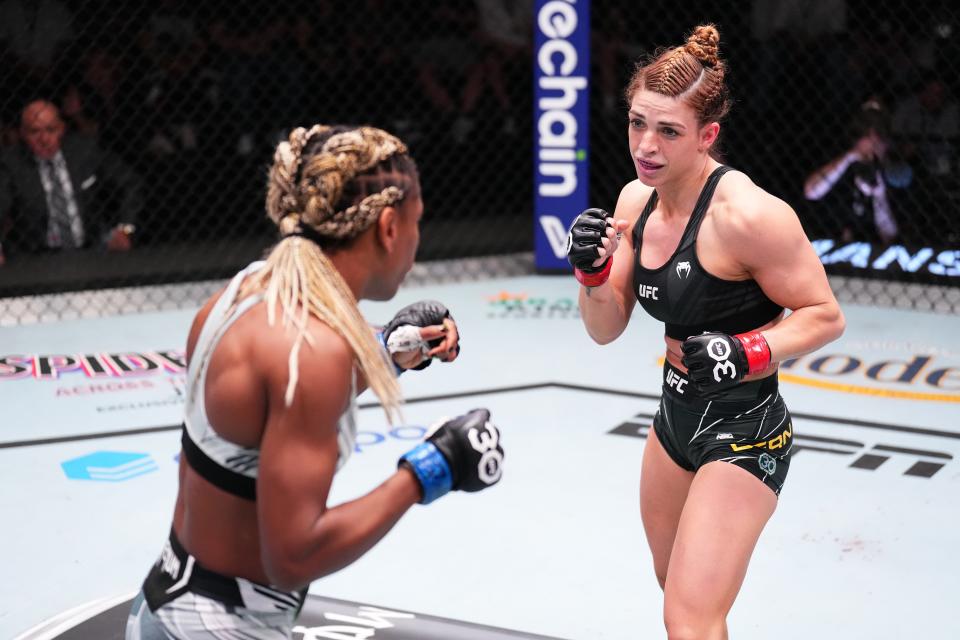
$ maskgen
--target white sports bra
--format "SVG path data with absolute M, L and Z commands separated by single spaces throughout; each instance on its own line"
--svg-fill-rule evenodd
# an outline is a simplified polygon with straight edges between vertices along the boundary
M 224 439 L 211 426 L 206 414 L 204 397 L 205 381 L 210 357 L 222 336 L 239 317 L 263 299 L 262 294 L 251 295 L 243 300 L 231 311 L 244 278 L 262 268 L 264 261 L 258 261 L 251 264 L 234 277 L 205 320 L 186 373 L 186 403 L 182 439 L 183 453 L 188 463 L 197 473 L 216 486 L 237 496 L 252 500 L 256 499 L 256 483 L 260 452 L 258 448 L 246 448 Z M 338 455 L 337 469 L 341 468 L 354 450 L 356 439 L 356 374 L 354 371 L 350 404 L 338 422 Z

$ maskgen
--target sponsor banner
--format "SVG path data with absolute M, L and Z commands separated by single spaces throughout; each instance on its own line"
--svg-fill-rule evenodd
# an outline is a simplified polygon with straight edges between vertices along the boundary
M 0 391 L 16 397 L 24 415 L 15 418 L 36 417 L 56 413 L 75 423 L 85 415 L 92 417 L 114 414 L 129 416 L 137 412 L 158 418 L 145 422 L 150 425 L 179 423 L 186 390 L 184 386 L 185 364 L 183 351 L 174 350 L 141 350 L 134 352 L 100 353 L 44 353 L 0 355 Z M 780 381 L 849 393 L 926 401 L 960 402 L 960 350 L 947 348 L 935 333 L 928 339 L 845 340 L 827 345 L 814 353 L 780 362 Z M 576 297 L 520 290 L 505 291 L 485 295 L 486 317 L 490 319 L 580 319 Z M 142 426 L 137 423 L 125 422 L 124 428 Z
M 69 431 L 96 423 L 99 429 L 132 428 L 180 422 L 184 400 L 186 365 L 184 351 L 176 349 L 140 349 L 133 351 L 101 352 L 80 348 L 75 352 L 0 353 L 0 396 L 13 417 L 15 428 L 7 432 L 7 438 L 26 438 L 62 435 L 64 426 Z
M 309 594 L 293 629 L 292 640 L 556 640 L 560 639 L 410 612 L 373 606 L 313 595 Z M 19 636 L 15 640 L 87 640 L 94 638 L 109 640 L 121 640 L 131 606 L 132 597 L 105 599 L 74 609 Z
M 874 244 L 867 242 L 844 242 L 832 239 L 814 239 L 811 243 L 828 272 L 843 275 L 871 277 L 937 284 L 960 285 L 960 249 L 943 247 L 891 245 Z
M 848 345 L 848 349 L 833 348 L 831 344 L 814 353 L 780 362 L 780 381 L 851 394 L 937 402 L 960 403 L 960 370 L 956 355 L 928 345 L 916 344 L 898 344 L 890 342 L 888 353 L 882 353 L 884 345 L 865 344 L 869 349 L 850 349 L 858 344 Z
M 496 319 L 580 319 L 578 301 L 575 296 L 550 296 L 520 292 L 502 291 L 496 294 L 486 296 L 487 304 L 487 318 Z
M 137 352 L 61 354 L 20 354 L 0 355 L 0 381 L 27 378 L 34 378 L 38 380 L 59 380 L 66 374 L 75 374 L 75 378 L 94 380 L 124 380 L 161 375 L 165 373 L 182 374 L 186 371 L 185 355 L 182 350 L 160 350 Z
M 573 219 L 587 206 L 589 189 L 589 120 L 589 68 L 590 0 L 537 0 L 534 29 L 534 168 L 535 264 L 539 271 L 570 270 L 566 258 L 566 236 Z

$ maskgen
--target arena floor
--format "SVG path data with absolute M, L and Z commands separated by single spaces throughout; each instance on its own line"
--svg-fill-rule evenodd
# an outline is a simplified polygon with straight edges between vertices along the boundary
M 354 565 L 313 584 L 298 638 L 449 639 L 540 638 L 611 640 L 663 637 L 660 596 L 638 514 L 638 482 L 644 437 L 657 403 L 663 329 L 638 310 L 626 334 L 607 348 L 592 344 L 578 319 L 573 278 L 528 276 L 405 288 L 391 304 L 363 304 L 370 321 L 385 321 L 397 307 L 427 296 L 449 305 L 462 331 L 462 357 L 455 363 L 408 374 L 401 379 L 409 401 L 403 425 L 390 429 L 368 395 L 360 416 L 359 450 L 334 482 L 334 502 L 364 494 L 394 469 L 396 460 L 436 418 L 486 405 L 502 431 L 506 455 L 504 480 L 483 494 L 447 496 L 431 506 L 416 506 L 380 544 Z M 956 606 L 960 583 L 960 336 L 955 316 L 845 305 L 849 329 L 839 341 L 782 369 L 782 391 L 795 417 L 796 453 L 777 511 L 762 537 L 729 622 L 731 637 L 741 639 L 960 638 Z M 182 349 L 192 309 L 0 329 L 0 393 L 5 419 L 0 430 L 4 567 L 0 590 L 0 638 L 121 638 L 127 605 L 167 535 L 175 492 L 182 389 Z

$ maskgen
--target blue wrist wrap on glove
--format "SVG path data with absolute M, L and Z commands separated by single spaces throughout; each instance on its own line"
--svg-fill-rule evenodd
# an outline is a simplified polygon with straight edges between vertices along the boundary
M 421 504 L 428 504 L 450 491 L 453 483 L 452 472 L 446 459 L 432 442 L 424 442 L 408 452 L 402 457 L 417 477 L 421 485 L 423 493 Z
M 392 354 L 390 354 L 385 335 L 384 331 L 377 331 L 376 334 L 377 339 L 387 353 L 387 355 L 391 362 L 394 366 L 397 376 L 399 376 L 407 370 L 394 362 L 392 356 Z

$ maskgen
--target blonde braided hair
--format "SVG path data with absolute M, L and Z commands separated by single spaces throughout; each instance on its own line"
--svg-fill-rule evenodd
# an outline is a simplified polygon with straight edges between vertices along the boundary
M 303 342 L 314 343 L 306 327 L 310 314 L 325 323 L 345 339 L 356 356 L 357 366 L 380 401 L 390 422 L 397 420 L 402 397 L 392 361 L 359 311 L 356 298 L 323 250 L 347 245 L 375 222 L 384 207 L 398 204 L 418 186 L 416 167 L 404 143 L 388 133 L 372 127 L 351 128 L 316 125 L 308 129 L 297 127 L 278 145 L 268 179 L 266 207 L 268 217 L 278 226 L 282 238 L 266 258 L 266 265 L 243 283 L 238 300 L 263 291 L 270 326 L 274 326 L 279 309 L 284 326 L 294 326 L 298 333 L 289 356 L 289 378 L 284 401 L 291 405 L 298 382 L 298 356 Z

